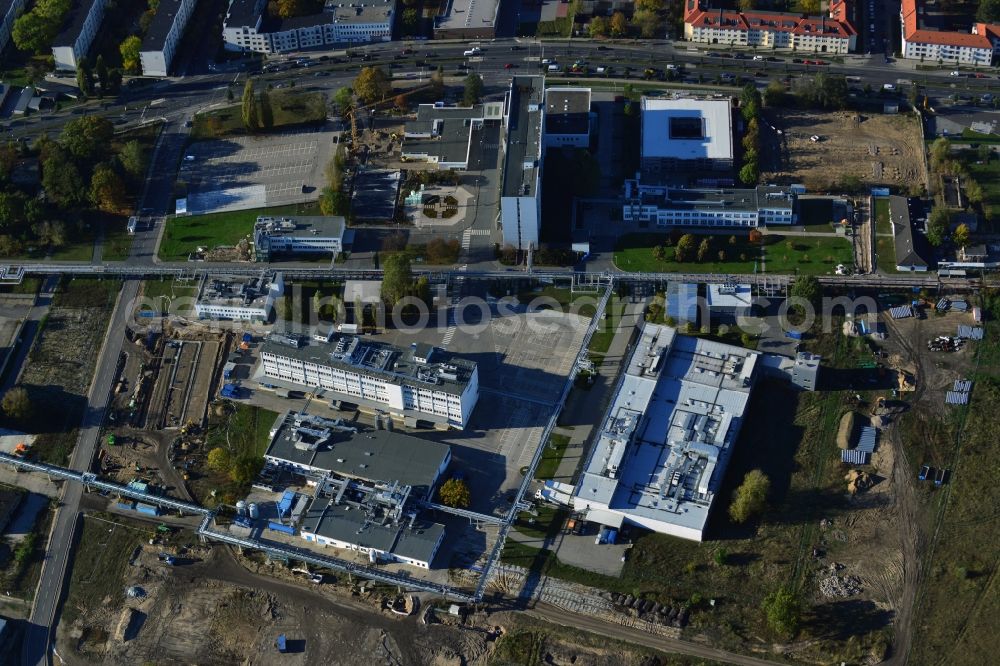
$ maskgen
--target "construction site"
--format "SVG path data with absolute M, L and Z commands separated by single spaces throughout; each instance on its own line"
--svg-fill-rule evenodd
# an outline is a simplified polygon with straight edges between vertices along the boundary
M 835 189 L 849 177 L 863 184 L 896 187 L 906 191 L 924 184 L 921 134 L 918 120 L 906 114 L 875 114 L 850 111 L 820 112 L 794 109 L 770 108 L 764 111 L 766 124 L 773 128 L 761 132 L 761 182 L 778 183 L 803 183 L 811 190 Z

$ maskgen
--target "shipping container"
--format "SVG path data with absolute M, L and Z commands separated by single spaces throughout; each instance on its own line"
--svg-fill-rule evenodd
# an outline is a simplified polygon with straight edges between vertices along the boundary
M 137 503 L 135 507 L 136 511 L 147 515 L 156 516 L 160 515 L 160 509 L 158 506 L 144 503 Z
M 280 523 L 271 522 L 269 521 L 268 525 L 268 529 L 280 532 L 291 535 L 295 535 L 295 530 L 293 526 L 287 526 Z

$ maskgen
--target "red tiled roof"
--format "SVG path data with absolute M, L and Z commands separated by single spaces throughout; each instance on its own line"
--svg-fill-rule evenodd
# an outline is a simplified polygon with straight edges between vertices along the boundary
M 847 38 L 856 33 L 850 22 L 822 17 L 805 17 L 795 14 L 775 12 L 748 12 L 742 13 L 731 10 L 706 10 L 699 5 L 697 0 L 687 0 L 685 22 L 695 27 L 709 28 L 716 27 L 746 31 L 753 29 L 761 29 L 777 32 L 785 32 L 801 35 L 813 34 L 839 38 Z M 840 0 L 841 5 L 845 0 Z
M 986 33 L 991 28 L 995 30 L 995 34 L 1000 38 L 1000 26 L 988 26 L 981 24 L 986 29 L 976 30 L 972 33 L 963 33 L 955 31 L 943 31 L 921 28 L 919 24 L 918 0 L 902 0 L 901 11 L 903 18 L 903 37 L 908 42 L 949 46 L 991 49 L 993 44 Z

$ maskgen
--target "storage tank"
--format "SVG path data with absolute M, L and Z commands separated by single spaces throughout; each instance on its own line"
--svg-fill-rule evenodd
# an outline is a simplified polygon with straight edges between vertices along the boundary
M 239 500 L 236 504 L 237 515 L 242 516 L 246 515 L 247 503 L 243 500 Z
M 259 509 L 257 503 L 251 503 L 248 505 L 249 517 L 255 519 L 259 518 Z

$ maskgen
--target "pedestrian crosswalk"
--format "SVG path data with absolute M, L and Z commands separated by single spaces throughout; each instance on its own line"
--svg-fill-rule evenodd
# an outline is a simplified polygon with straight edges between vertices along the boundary
M 468 251 L 471 247 L 472 236 L 487 236 L 491 233 L 489 229 L 472 229 L 470 228 L 463 231 L 461 245 L 462 249 Z
M 448 311 L 447 326 L 442 342 L 442 347 L 446 349 L 452 340 L 457 330 L 457 325 L 455 313 L 455 306 L 459 300 L 457 297 L 453 297 Z

